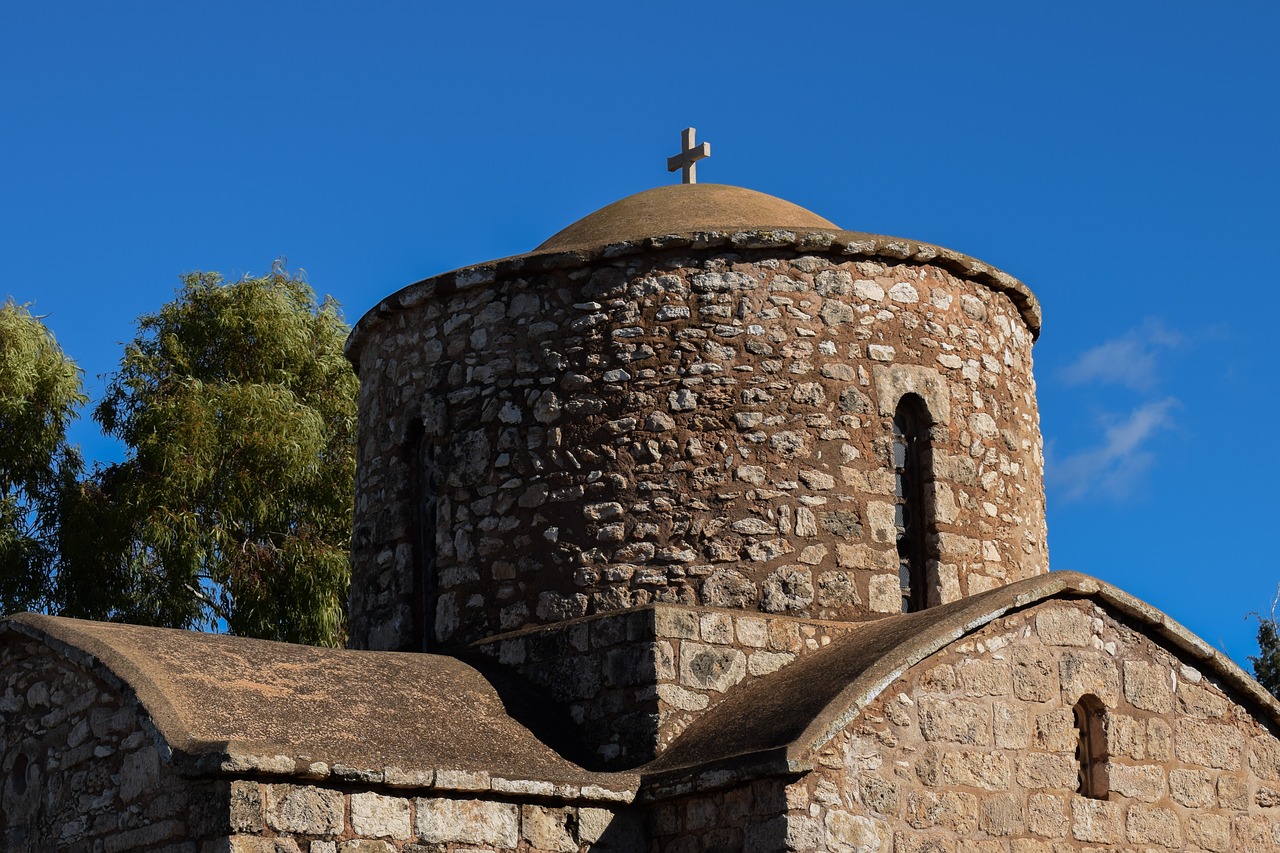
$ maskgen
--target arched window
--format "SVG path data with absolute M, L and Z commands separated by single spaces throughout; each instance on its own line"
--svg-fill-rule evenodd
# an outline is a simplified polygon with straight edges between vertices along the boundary
M 895 478 L 895 519 L 903 613 L 917 611 L 928 607 L 927 575 L 929 526 L 925 506 L 926 479 L 929 475 L 928 416 L 923 401 L 915 394 L 907 394 L 899 402 L 893 421 L 893 463 Z
M 1078 793 L 1083 796 L 1096 799 L 1108 799 L 1109 783 L 1106 771 L 1107 757 L 1105 737 L 1105 710 L 1100 700 L 1091 694 L 1080 697 L 1073 710 L 1077 739 Z
M 435 644 L 434 627 L 437 586 L 436 545 L 438 506 L 438 480 L 437 447 L 427 438 L 423 422 L 416 419 L 410 426 L 407 443 L 409 527 L 408 533 L 412 550 L 412 607 L 413 627 L 409 647 L 418 651 L 431 651 Z

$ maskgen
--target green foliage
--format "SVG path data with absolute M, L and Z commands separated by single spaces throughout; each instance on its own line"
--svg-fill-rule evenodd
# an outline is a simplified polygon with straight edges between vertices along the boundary
M 1256 638 L 1259 648 L 1259 656 L 1249 656 L 1255 679 L 1273 695 L 1280 699 L 1280 627 L 1277 623 L 1275 610 L 1280 601 L 1279 592 L 1268 616 L 1264 617 L 1257 613 L 1250 614 L 1260 622 Z
M 217 273 L 185 275 L 179 296 L 155 314 L 145 315 L 94 415 L 105 431 L 123 441 L 129 454 L 125 462 L 100 468 L 90 480 L 65 493 L 59 596 L 67 614 L 177 627 L 225 627 L 235 634 L 333 646 L 344 642 L 352 515 L 357 380 L 341 349 L 348 330 L 334 301 L 319 303 L 309 285 L 277 264 L 268 275 L 225 284 Z
M 54 553 L 52 542 L 56 521 L 56 502 L 53 498 L 60 483 L 74 476 L 79 467 L 78 455 L 66 444 L 66 428 L 87 399 L 83 394 L 79 368 L 62 351 L 47 328 L 23 306 L 9 300 L 0 305 L 0 514 L 0 607 L 5 612 L 45 609 L 48 605 Z

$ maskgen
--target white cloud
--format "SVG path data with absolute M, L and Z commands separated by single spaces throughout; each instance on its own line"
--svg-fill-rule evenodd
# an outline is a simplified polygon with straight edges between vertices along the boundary
M 1183 341 L 1180 335 L 1165 328 L 1157 320 L 1147 320 L 1142 326 L 1131 330 L 1119 337 L 1105 342 L 1084 352 L 1080 357 L 1061 371 L 1062 378 L 1069 386 L 1095 382 L 1119 384 L 1137 390 L 1145 390 L 1154 386 L 1157 379 L 1157 351 L 1175 347 Z
M 1107 426 L 1101 445 L 1049 463 L 1047 476 L 1050 486 L 1059 489 L 1062 499 L 1073 501 L 1096 495 L 1117 499 L 1128 495 L 1154 460 L 1154 455 L 1143 447 L 1156 431 L 1172 424 L 1171 410 L 1179 404 L 1176 398 L 1171 397 L 1145 404 L 1134 410 L 1127 419 Z

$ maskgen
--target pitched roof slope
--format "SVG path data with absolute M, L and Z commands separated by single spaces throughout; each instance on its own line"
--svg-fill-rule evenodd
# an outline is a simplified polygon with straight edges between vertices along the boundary
M 635 782 L 625 774 L 591 774 L 555 752 L 521 721 L 540 717 L 534 705 L 460 660 L 435 655 L 338 650 L 185 631 L 23 614 L 4 621 L 0 638 L 28 637 L 95 673 L 117 689 L 132 691 L 183 770 L 198 772 L 252 771 L 319 778 L 337 776 L 408 787 L 451 787 L 461 774 L 467 787 L 515 788 L 592 799 L 629 799 Z

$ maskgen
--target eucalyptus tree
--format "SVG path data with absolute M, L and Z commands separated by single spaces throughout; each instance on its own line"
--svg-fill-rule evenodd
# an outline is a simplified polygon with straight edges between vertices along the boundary
M 57 520 L 57 494 L 61 484 L 74 477 L 80 466 L 77 452 L 67 444 L 66 429 L 86 400 L 82 390 L 81 372 L 61 348 L 48 328 L 24 306 L 8 299 L 0 307 L 0 607 L 5 612 L 48 609 L 51 599 Z
M 106 433 L 121 440 L 128 454 L 123 462 L 100 467 L 67 502 L 64 537 L 59 594 L 71 614 L 177 627 L 217 628 L 241 635 L 333 646 L 344 641 L 352 514 L 357 380 L 342 351 L 348 329 L 334 300 L 319 301 L 306 280 L 276 264 L 269 274 L 226 283 L 216 272 L 186 274 L 177 297 L 153 314 L 144 315 L 93 415 Z
M 1277 622 L 1276 609 L 1280 602 L 1280 592 L 1278 592 L 1270 611 L 1266 616 L 1256 613 L 1249 614 L 1258 620 L 1259 625 L 1256 637 L 1259 648 L 1259 655 L 1249 657 L 1255 679 L 1276 697 L 1280 699 L 1280 626 Z

